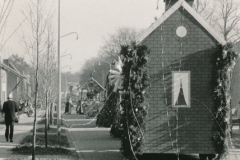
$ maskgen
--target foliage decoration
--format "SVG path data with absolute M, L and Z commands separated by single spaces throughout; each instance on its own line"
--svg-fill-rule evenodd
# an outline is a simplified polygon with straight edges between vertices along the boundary
M 229 116 L 230 108 L 230 102 L 231 98 L 230 93 L 231 77 L 231 73 L 234 67 L 236 62 L 235 62 L 238 56 L 233 50 L 233 44 L 231 43 L 227 43 L 224 47 L 220 46 L 221 51 L 217 53 L 216 58 L 217 62 L 216 63 L 216 86 L 214 90 L 214 102 L 215 106 L 214 109 L 214 113 L 215 119 L 213 127 L 213 140 L 216 151 L 219 156 L 217 157 L 220 159 L 226 155 L 228 150 L 228 140 L 227 136 L 229 136 L 230 132 L 230 128 L 228 127 L 229 121 L 228 114 Z
M 118 94 L 117 92 L 113 92 L 114 86 L 110 84 L 108 80 L 108 76 L 107 75 L 106 88 L 105 86 L 107 93 L 105 94 L 107 94 L 105 98 L 104 104 L 100 112 L 97 117 L 96 125 L 100 127 L 110 127 L 112 124 L 114 120 L 114 118 L 116 114 L 116 108 L 117 104 Z
M 118 69 L 119 71 L 110 70 L 108 74 L 105 89 L 106 87 L 107 94 L 105 98 L 104 104 L 100 112 L 97 117 L 96 125 L 98 126 L 105 127 L 110 127 L 111 125 L 110 135 L 113 137 L 121 137 L 121 128 L 119 123 L 120 119 L 120 115 L 119 110 L 120 110 L 119 101 L 120 94 L 119 90 L 117 91 L 118 88 L 121 88 L 120 82 L 121 84 L 122 78 L 120 74 L 121 69 Z M 116 62 L 115 65 L 116 67 Z
M 107 97 L 104 105 L 97 118 L 97 125 L 106 127 L 111 125 L 111 129 L 110 133 L 113 136 L 121 137 L 121 141 L 122 141 L 120 149 L 122 153 L 126 158 L 131 160 L 136 158 L 136 156 L 142 154 L 144 147 L 144 134 L 146 130 L 146 119 L 148 107 L 148 97 L 147 90 L 150 84 L 149 79 L 149 75 L 147 65 L 149 58 L 148 56 L 150 52 L 146 45 L 141 45 L 137 46 L 134 44 L 130 46 L 121 46 L 120 57 L 115 63 L 115 68 L 119 71 L 110 70 L 109 74 L 107 78 L 106 86 L 107 92 Z M 120 105 L 118 102 L 121 94 L 122 98 Z
M 120 54 L 123 65 L 122 69 L 123 81 L 122 87 L 123 87 L 121 107 L 122 107 L 120 125 L 123 128 L 121 142 L 121 147 L 120 149 L 122 153 L 126 158 L 131 160 L 136 158 L 137 155 L 141 155 L 143 151 L 144 147 L 144 135 L 146 128 L 146 118 L 148 106 L 148 97 L 147 90 L 150 84 L 149 79 L 149 75 L 147 65 L 149 58 L 148 56 L 150 52 L 146 45 L 141 45 L 137 46 L 134 44 L 130 46 L 121 46 L 121 50 Z

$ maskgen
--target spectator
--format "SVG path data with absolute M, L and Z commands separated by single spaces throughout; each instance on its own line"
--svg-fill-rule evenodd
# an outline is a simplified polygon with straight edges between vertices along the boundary
M 81 100 L 78 100 L 78 103 L 76 109 L 77 114 L 82 114 L 82 110 L 81 107 L 82 109 L 81 104 Z
M 4 102 L 3 107 L 3 111 L 5 114 L 5 126 L 6 124 L 5 136 L 7 142 L 10 137 L 10 142 L 13 142 L 14 122 L 15 124 L 16 115 L 17 113 L 15 112 L 18 112 L 18 108 L 16 102 L 13 101 L 12 93 L 10 93 L 8 97 L 8 101 Z M 10 136 L 9 133 L 9 127 L 10 129 Z
M 69 113 L 69 109 L 70 105 L 69 100 L 68 100 L 65 105 L 65 114 Z
M 239 127 L 239 133 L 240 131 L 240 102 L 239 100 L 239 104 L 237 112 L 237 116 Z

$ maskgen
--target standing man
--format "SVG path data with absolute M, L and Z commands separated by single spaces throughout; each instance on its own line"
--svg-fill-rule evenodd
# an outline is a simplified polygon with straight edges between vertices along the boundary
M 16 102 L 12 101 L 13 97 L 11 92 L 8 97 L 8 101 L 4 102 L 3 107 L 3 111 L 5 114 L 5 123 L 6 127 L 5 136 L 7 142 L 10 137 L 10 142 L 13 142 L 13 138 L 14 126 L 16 116 L 16 112 L 18 112 L 18 108 Z M 10 136 L 9 133 L 9 126 L 10 128 Z
M 239 104 L 237 112 L 237 118 L 239 126 L 239 133 L 240 131 L 240 102 L 239 100 Z
M 68 113 L 69 115 L 69 110 L 70 104 L 68 99 L 67 102 L 65 104 L 65 114 L 67 114 Z

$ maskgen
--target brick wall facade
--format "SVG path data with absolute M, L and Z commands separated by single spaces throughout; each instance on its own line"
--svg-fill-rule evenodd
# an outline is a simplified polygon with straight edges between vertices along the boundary
M 146 45 L 151 49 L 149 69 L 151 80 L 151 85 L 149 90 L 150 98 L 150 107 L 148 112 L 147 129 L 145 137 L 145 153 L 175 153 L 177 149 L 182 153 L 200 153 L 205 154 L 210 153 L 214 153 L 214 149 L 211 141 L 212 133 L 213 118 L 210 111 L 213 109 L 213 94 L 212 81 L 214 77 L 213 73 L 215 64 L 214 58 L 214 54 L 218 51 L 217 42 L 187 11 L 180 7 L 181 8 L 174 13 L 161 25 L 146 38 L 141 43 Z M 176 109 L 171 107 L 172 105 L 172 71 L 179 71 L 179 69 L 182 71 L 190 71 L 191 73 L 190 79 L 191 85 L 190 94 L 191 92 L 191 104 L 190 108 L 178 108 L 178 121 L 176 121 Z M 187 28 L 188 32 L 187 36 L 182 39 L 177 38 L 176 33 L 176 27 L 181 23 L 180 19 L 182 19 L 182 24 Z M 181 56 L 180 50 L 184 51 Z M 165 94 L 167 100 L 165 102 Z M 178 129 L 176 127 L 178 122 Z

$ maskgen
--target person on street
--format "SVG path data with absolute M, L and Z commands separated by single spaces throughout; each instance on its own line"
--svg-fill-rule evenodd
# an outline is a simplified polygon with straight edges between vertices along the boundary
M 15 103 L 12 99 L 13 97 L 11 92 L 8 97 L 8 101 L 4 102 L 3 106 L 3 110 L 2 110 L 5 114 L 5 123 L 6 127 L 5 134 L 6 141 L 8 141 L 10 137 L 10 143 L 11 142 L 13 142 L 13 138 L 14 126 L 16 115 L 17 113 L 15 112 L 18 112 L 18 108 L 16 102 Z M 10 136 L 9 133 L 9 127 L 10 129 Z
M 86 113 L 88 108 L 88 104 L 86 100 L 85 99 L 82 105 L 83 111 L 83 113 L 86 117 Z
M 69 100 L 68 100 L 65 105 L 65 114 L 69 113 L 69 109 L 70 105 Z
M 78 100 L 78 103 L 76 109 L 77 114 L 82 114 L 81 107 L 81 100 Z
M 239 133 L 240 131 L 240 102 L 239 100 L 239 104 L 237 112 L 237 117 L 239 128 Z
M 69 100 L 70 105 L 69 106 L 69 114 L 71 114 L 71 110 L 73 106 L 73 103 L 71 97 Z
M 29 117 L 34 114 L 34 109 L 33 108 L 30 100 L 28 100 L 28 115 Z

